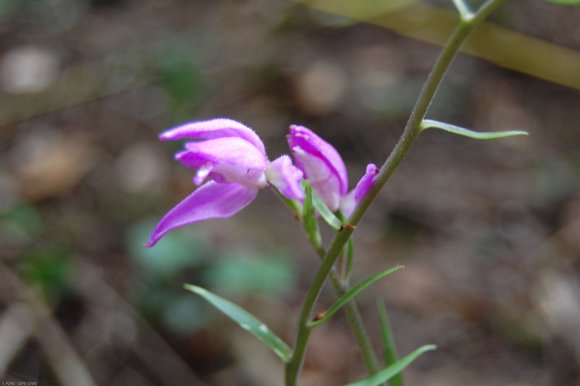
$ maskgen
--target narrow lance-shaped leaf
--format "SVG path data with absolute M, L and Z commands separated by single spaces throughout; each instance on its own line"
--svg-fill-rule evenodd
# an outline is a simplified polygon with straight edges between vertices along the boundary
M 312 328 L 320 325 L 326 322 L 342 307 L 355 297 L 361 292 L 369 286 L 380 279 L 397 271 L 404 267 L 399 265 L 374 275 L 368 278 L 354 286 L 348 291 L 344 294 L 326 311 L 322 317 L 309 323 L 309 326 Z
M 450 124 L 438 121 L 426 119 L 422 121 L 421 126 L 421 130 L 423 131 L 430 128 L 435 128 L 439 129 L 455 134 L 475 139 L 485 140 L 492 139 L 496 139 L 514 136 L 523 135 L 528 135 L 528 132 L 520 130 L 516 130 L 495 132 L 478 132 L 474 131 Z
M 347 386 L 377 386 L 387 381 L 400 372 L 422 354 L 428 351 L 436 349 L 436 345 L 425 345 L 416 350 L 390 366 L 368 377 L 353 383 L 348 384 Z
M 304 229 L 312 245 L 317 249 L 322 247 L 322 243 L 318 221 L 316 217 L 315 211 L 313 203 L 313 191 L 309 181 L 306 181 L 303 185 L 305 193 L 305 199 L 303 205 L 303 221 Z
M 263 342 L 279 356 L 285 363 L 289 361 L 292 354 L 292 351 L 286 343 L 284 342 L 263 323 L 248 312 L 235 304 L 212 293 L 205 289 L 191 284 L 184 284 L 185 289 L 199 295 L 238 324 L 241 327 L 251 333 Z
M 333 229 L 337 230 L 341 229 L 343 224 L 330 210 L 315 191 L 312 191 L 312 199 L 314 207 L 322 217 L 328 225 L 332 227 Z
M 392 330 L 390 325 L 386 308 L 383 299 L 378 299 L 377 304 L 379 315 L 379 319 L 381 327 L 381 334 L 385 363 L 385 367 L 398 362 L 398 357 L 394 340 Z M 389 381 L 389 386 L 404 386 L 404 383 L 401 371 L 392 377 Z

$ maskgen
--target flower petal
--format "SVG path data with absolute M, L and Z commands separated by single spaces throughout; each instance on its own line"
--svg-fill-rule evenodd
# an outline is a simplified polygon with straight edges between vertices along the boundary
M 350 217 L 356 206 L 355 198 L 354 197 L 355 193 L 354 189 L 351 191 L 346 195 L 341 198 L 340 206 L 340 210 L 344 216 L 349 217 Z
M 310 182 L 313 188 L 318 194 L 326 205 L 332 211 L 338 210 L 341 198 L 340 182 L 336 175 L 326 165 L 323 159 L 318 157 L 314 157 L 307 153 L 300 147 L 294 147 L 292 150 L 297 164 L 301 165 L 302 169 Z
M 376 165 L 371 163 L 367 165 L 366 172 L 364 176 L 360 179 L 356 186 L 354 190 L 354 199 L 357 204 L 363 199 L 374 184 L 379 173 L 379 169 Z
M 190 195 L 174 207 L 171 211 L 166 214 L 153 231 L 148 242 L 145 246 L 150 247 L 154 246 L 164 235 L 176 228 L 196 222 L 216 218 L 228 218 L 240 211 L 252 202 L 255 198 L 259 190 L 256 188 L 250 188 L 236 183 L 222 184 L 210 181 L 197 189 Z
M 326 168 L 334 175 L 337 180 L 340 195 L 345 195 L 348 190 L 348 178 L 345 165 L 341 157 L 334 147 L 306 127 L 295 125 L 290 126 L 290 133 L 287 137 L 288 142 L 291 149 L 299 147 L 307 156 L 320 159 L 322 162 L 317 162 L 318 168 Z M 313 187 L 318 190 L 312 178 L 311 174 L 319 174 L 321 171 L 311 170 L 303 163 L 301 158 L 299 164 L 297 161 L 297 166 L 301 167 L 307 178 L 311 180 Z
M 265 172 L 267 181 L 274 186 L 286 197 L 290 199 L 303 200 L 304 198 L 304 193 L 300 185 L 303 176 L 303 172 L 299 169 L 292 165 L 292 161 L 288 155 L 283 155 L 278 158 L 269 164 Z
M 368 164 L 367 166 L 365 175 L 361 178 L 354 189 L 346 195 L 342 197 L 340 204 L 340 208 L 342 213 L 347 217 L 351 215 L 354 209 L 361 200 L 363 199 L 374 184 L 379 173 L 379 168 L 374 164 Z
M 185 145 L 187 150 L 176 154 L 176 159 L 186 166 L 200 170 L 202 174 L 209 175 L 219 182 L 235 182 L 249 186 L 256 187 L 264 187 L 266 183 L 264 173 L 267 166 L 267 160 L 265 156 L 251 144 L 243 139 L 235 137 L 228 137 L 226 138 L 220 138 L 199 142 L 190 142 Z
M 212 120 L 190 122 L 168 130 L 160 134 L 159 139 L 164 140 L 195 139 L 211 139 L 227 137 L 236 137 L 244 139 L 255 146 L 265 157 L 266 154 L 264 144 L 253 130 L 247 126 L 234 120 L 223 118 L 210 119 Z

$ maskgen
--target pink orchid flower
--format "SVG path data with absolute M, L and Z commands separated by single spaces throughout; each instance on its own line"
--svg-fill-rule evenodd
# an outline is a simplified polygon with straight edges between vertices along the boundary
M 333 212 L 339 210 L 346 215 L 350 215 L 355 207 L 369 191 L 374 184 L 379 171 L 375 164 L 369 164 L 364 175 L 352 191 L 348 193 L 348 177 L 345 165 L 341 157 L 334 147 L 306 127 L 292 125 L 287 140 L 295 159 L 296 166 L 304 172 L 304 178 L 308 179 L 315 190 L 329 209 Z
M 250 204 L 256 197 L 259 190 L 270 184 L 274 186 L 288 199 L 304 200 L 304 193 L 299 185 L 304 174 L 293 165 L 289 155 L 283 155 L 272 162 L 268 160 L 263 143 L 254 131 L 240 122 L 222 118 L 188 123 L 163 132 L 159 138 L 164 141 L 186 139 L 195 141 L 185 142 L 185 150 L 178 152 L 174 157 L 185 166 L 197 170 L 193 182 L 199 187 L 164 216 L 153 231 L 146 246 L 151 248 L 166 234 L 176 228 L 204 220 L 219 218 L 229 218 Z

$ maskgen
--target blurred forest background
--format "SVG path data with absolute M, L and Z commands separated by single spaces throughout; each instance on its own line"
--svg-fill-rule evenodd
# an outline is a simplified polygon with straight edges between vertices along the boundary
M 191 173 L 171 159 L 179 144 L 157 142 L 157 133 L 181 122 L 223 116 L 239 120 L 254 128 L 266 143 L 270 157 L 289 152 L 284 137 L 291 122 L 306 125 L 331 142 L 345 158 L 353 185 L 369 162 L 381 164 L 399 136 L 416 96 L 437 54 L 455 16 L 451 1 L 406 1 L 174 0 L 0 0 L 0 367 L 1 379 L 69 386 L 100 385 L 193 385 L 280 386 L 283 369 L 269 350 L 195 296 L 180 289 L 184 281 L 202 285 L 246 307 L 286 340 L 291 341 L 298 309 L 318 263 L 296 221 L 266 189 L 248 209 L 228 221 L 209 221 L 173 232 L 150 251 L 142 247 L 157 220 L 192 190 Z M 468 50 L 486 60 L 463 54 L 457 58 L 428 116 L 478 130 L 526 129 L 531 136 L 484 142 L 432 131 L 423 134 L 356 232 L 355 281 L 401 262 L 407 268 L 379 283 L 359 298 L 366 323 L 378 343 L 379 327 L 374 298 L 383 297 L 387 302 L 399 351 L 403 354 L 429 342 L 439 346 L 405 371 L 409 386 L 580 386 L 580 71 L 580 7 L 559 6 L 539 0 L 513 0 L 499 10 Z M 302 377 L 304 386 L 335 386 L 365 375 L 353 340 L 342 315 L 314 333 Z M 330 304 L 335 295 L 328 290 L 319 307 Z

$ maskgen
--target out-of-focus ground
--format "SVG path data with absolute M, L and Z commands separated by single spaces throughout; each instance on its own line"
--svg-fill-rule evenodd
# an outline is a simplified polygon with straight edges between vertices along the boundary
M 97 385 L 281 385 L 282 369 L 276 357 L 244 331 L 180 287 L 185 282 L 203 285 L 245 306 L 290 343 L 299 306 L 318 263 L 296 221 L 268 190 L 262 192 L 251 206 L 230 220 L 205 222 L 174 232 L 149 251 L 142 245 L 157 220 L 192 189 L 191 172 L 171 160 L 179 144 L 157 142 L 157 132 L 184 121 L 224 116 L 246 122 L 264 139 L 271 159 L 288 152 L 284 137 L 291 122 L 306 125 L 334 144 L 346 159 L 353 187 L 368 162 L 381 163 L 397 140 L 420 87 L 439 49 L 385 28 L 320 11 L 291 1 L 85 0 L 0 0 L 0 370 L 3 380 L 36 382 L 40 385 L 86 386 L 87 371 Z M 527 129 L 531 136 L 484 142 L 433 131 L 423 134 L 357 230 L 355 280 L 402 262 L 407 267 L 358 297 L 366 323 L 378 346 L 379 334 L 375 297 L 385 298 L 401 354 L 427 343 L 438 344 L 438 350 L 425 355 L 404 372 L 409 386 L 580 386 L 580 149 L 579 91 L 517 72 L 541 61 L 549 70 L 552 57 L 545 54 L 525 63 L 511 62 L 511 71 L 463 54 L 456 60 L 428 116 L 479 130 Z M 492 17 L 496 24 L 571 51 L 580 47 L 580 7 L 562 7 L 536 0 L 514 0 Z M 342 315 L 314 332 L 303 375 L 303 386 L 335 386 L 364 376 L 356 347 Z M 332 291 L 323 295 L 320 308 L 332 303 Z M 570 86 L 579 83 L 580 70 L 568 78 Z M 510 48 L 517 54 L 527 49 L 523 43 Z M 451 11 L 451 1 L 436 4 Z

